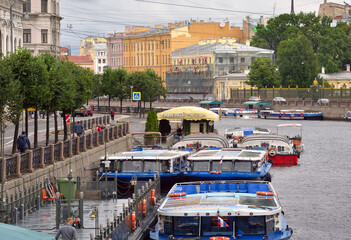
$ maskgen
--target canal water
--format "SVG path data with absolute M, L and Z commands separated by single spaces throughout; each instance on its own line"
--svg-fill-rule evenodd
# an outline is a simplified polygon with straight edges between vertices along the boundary
M 222 120 L 215 122 L 215 128 L 219 129 L 219 134 L 224 135 L 225 129 L 236 127 L 263 127 L 275 131 L 278 124 L 295 123 L 301 123 L 303 128 L 302 139 L 305 149 L 300 158 L 298 166 L 284 167 L 275 167 L 271 169 L 272 179 L 272 183 L 279 196 L 280 201 L 284 210 L 287 223 L 294 231 L 292 239 L 335 239 L 342 240 L 351 239 L 351 229 L 350 225 L 351 219 L 351 122 L 323 121 L 310 121 L 268 120 L 255 118 L 249 119 L 236 119 L 225 116 Z

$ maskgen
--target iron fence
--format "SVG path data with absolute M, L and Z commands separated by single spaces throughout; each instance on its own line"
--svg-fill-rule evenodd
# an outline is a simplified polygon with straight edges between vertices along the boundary
M 29 153 L 25 153 L 21 155 L 21 160 L 20 169 L 21 173 L 26 173 L 24 172 L 28 171 L 29 167 Z
M 98 133 L 98 141 L 101 146 L 103 143 L 103 133 L 104 132 L 100 131 Z
M 90 144 L 91 139 L 91 135 L 89 134 L 87 135 L 86 136 L 86 146 L 89 146 Z
M 73 139 L 72 140 L 72 154 L 75 155 L 77 151 L 77 146 L 78 148 L 77 143 L 77 139 L 75 138 Z
M 33 152 L 33 169 L 37 169 L 40 168 L 40 164 L 41 150 L 40 148 L 36 148 L 38 149 L 34 149 Z
M 80 152 L 84 152 L 85 148 L 84 150 L 84 136 L 80 136 L 82 137 L 79 137 L 79 150 Z
M 96 132 L 94 133 L 93 134 L 93 147 L 96 147 L 97 145 L 97 135 L 98 137 L 97 132 Z
M 63 145 L 64 146 L 64 150 L 63 153 L 65 158 L 68 158 L 69 156 L 69 141 L 65 141 Z
M 44 162 L 45 166 L 49 165 L 50 164 L 51 156 L 51 146 L 48 146 L 44 148 Z
M 57 162 L 58 159 L 60 159 L 61 145 L 58 143 L 54 145 L 54 158 Z
M 10 157 L 12 158 L 7 158 L 6 161 L 6 175 L 9 176 L 14 176 L 16 173 L 17 157 Z

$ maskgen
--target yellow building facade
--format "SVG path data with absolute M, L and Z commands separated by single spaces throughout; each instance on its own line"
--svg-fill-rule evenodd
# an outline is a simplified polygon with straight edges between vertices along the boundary
M 97 43 L 106 43 L 107 45 L 107 40 L 106 38 L 92 37 L 88 37 L 83 40 L 85 41 L 81 40 L 80 43 L 80 56 L 91 56 L 92 60 L 94 58 L 95 54 L 94 45 Z
M 242 30 L 238 27 L 232 27 L 229 22 L 216 22 L 193 21 L 189 22 L 183 22 L 176 24 L 168 24 L 168 27 L 157 25 L 153 28 L 134 27 L 128 32 L 126 32 L 123 38 L 123 67 L 129 71 L 142 71 L 147 68 L 153 69 L 164 81 L 166 78 L 166 72 L 172 68 L 171 53 L 176 50 L 196 44 L 200 40 L 210 38 L 218 39 L 222 37 L 229 37 L 234 38 L 239 42 L 243 42 L 243 37 Z

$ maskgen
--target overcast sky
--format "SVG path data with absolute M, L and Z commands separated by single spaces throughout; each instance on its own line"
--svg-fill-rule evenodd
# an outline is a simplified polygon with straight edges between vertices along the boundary
M 290 13 L 291 0 L 60 0 L 60 14 L 64 18 L 61 22 L 61 46 L 71 45 L 72 55 L 79 55 L 79 42 L 88 36 L 105 36 L 109 33 L 118 32 L 123 32 L 126 25 L 135 25 L 152 26 L 156 24 L 166 24 L 172 22 L 193 19 L 193 20 L 218 21 L 228 20 L 236 26 L 241 27 L 243 18 L 250 15 L 253 18 L 277 16 L 282 13 Z M 294 0 L 295 4 L 295 13 L 302 12 L 318 12 L 319 5 L 325 0 Z M 336 0 L 331 2 L 339 3 L 343 3 L 343 1 Z

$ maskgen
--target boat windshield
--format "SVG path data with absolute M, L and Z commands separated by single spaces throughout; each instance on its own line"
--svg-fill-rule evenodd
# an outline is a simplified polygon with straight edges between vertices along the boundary
M 144 161 L 144 172 L 155 172 L 160 171 L 160 164 L 156 161 Z
M 223 161 L 217 160 L 219 161 L 212 161 L 212 166 L 211 170 L 218 171 L 228 172 L 232 172 L 232 168 L 233 166 L 232 161 Z
M 253 208 L 276 208 L 277 206 L 275 201 L 274 198 L 270 197 L 262 198 L 257 198 L 250 196 L 240 196 L 239 200 L 239 204 Z
M 197 171 L 201 172 L 205 171 L 209 171 L 209 166 L 210 162 L 207 160 L 205 161 L 193 161 L 192 166 L 192 171 Z
M 142 161 L 138 160 L 127 160 L 122 163 L 122 166 L 123 172 L 141 172 L 142 166 Z
M 250 161 L 235 161 L 235 165 L 234 170 L 240 172 L 252 172 L 252 162 Z
M 163 216 L 164 231 L 163 229 L 164 234 L 178 236 L 199 236 L 200 230 L 201 227 L 201 236 L 232 236 L 234 231 L 236 236 L 240 230 L 242 235 L 263 235 L 268 233 L 274 232 L 274 222 L 272 216 L 236 216 L 238 217 L 230 216 L 211 216 L 201 217 L 201 222 L 199 217 L 189 217 L 181 216 L 177 217 Z

